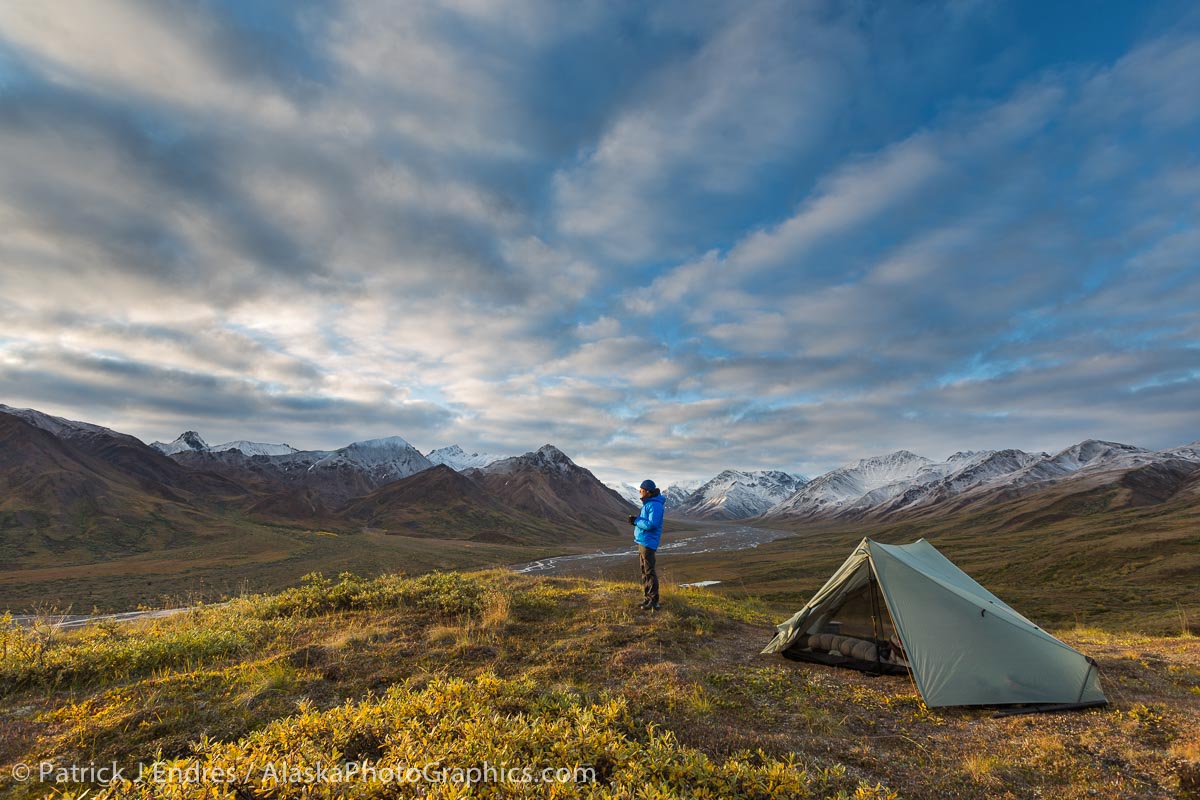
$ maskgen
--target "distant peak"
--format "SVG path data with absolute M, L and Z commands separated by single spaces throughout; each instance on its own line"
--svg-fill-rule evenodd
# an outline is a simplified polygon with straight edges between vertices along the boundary
M 412 447 L 408 441 L 399 436 L 392 436 L 352 442 L 347 448 L 396 448 L 407 449 Z
M 269 443 L 253 442 L 245 440 L 238 440 L 214 446 L 210 448 L 213 452 L 221 452 L 236 451 L 248 456 L 275 456 L 295 453 L 300 451 L 286 443 Z
M 198 433 L 199 432 L 189 430 L 181 434 L 176 440 L 177 443 L 185 444 L 190 448 L 194 450 L 201 451 L 208 449 L 208 445 Z
M 469 453 L 457 443 L 430 451 L 424 456 L 435 464 L 444 464 L 455 470 L 462 470 L 472 468 L 481 468 L 497 461 L 503 460 L 503 456 L 473 451 Z
M 565 472 L 577 467 L 571 459 L 555 446 L 547 444 L 537 450 L 529 452 L 519 456 L 503 459 L 489 464 L 485 469 L 494 472 L 509 472 L 520 467 L 529 467 L 545 469 L 550 467 L 559 472 Z
M 929 459 L 915 454 L 910 451 L 902 449 L 887 454 L 867 457 L 862 459 L 855 464 L 850 465 L 850 468 L 874 465 L 916 462 L 929 462 Z
M 156 442 L 151 443 L 151 447 L 166 455 L 176 455 L 191 452 L 203 453 L 212 451 L 203 438 L 194 430 L 187 430 L 170 443 Z
M 1132 445 L 1104 440 L 1092 439 L 1088 439 L 1081 442 L 1070 449 L 1099 448 L 1109 448 L 1132 451 L 1141 450 L 1142 448 Z
M 1055 458 L 1080 460 L 1085 462 L 1109 457 L 1113 455 L 1124 453 L 1135 453 L 1146 452 L 1143 448 L 1126 444 L 1095 439 L 1087 439 L 1060 452 Z

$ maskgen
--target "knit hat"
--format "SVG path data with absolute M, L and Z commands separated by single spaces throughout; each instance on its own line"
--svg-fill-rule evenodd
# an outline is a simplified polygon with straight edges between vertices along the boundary
M 646 479 L 640 484 L 639 488 L 649 491 L 653 491 L 656 487 L 655 483 L 651 479 Z

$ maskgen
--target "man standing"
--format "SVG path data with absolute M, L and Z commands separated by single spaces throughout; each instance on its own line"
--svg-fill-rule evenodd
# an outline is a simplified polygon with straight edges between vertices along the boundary
M 655 568 L 655 560 L 663 525 L 664 501 L 654 482 L 648 479 L 640 484 L 639 491 L 643 506 L 639 515 L 629 515 L 629 521 L 634 527 L 634 538 L 639 548 L 642 584 L 644 591 L 644 600 L 639 607 L 643 610 L 656 611 L 660 609 L 658 580 Z

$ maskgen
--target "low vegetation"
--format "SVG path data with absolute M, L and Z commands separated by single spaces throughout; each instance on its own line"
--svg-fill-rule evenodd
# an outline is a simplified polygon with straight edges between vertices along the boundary
M 309 575 L 299 586 L 271 595 L 249 595 L 163 619 L 92 626 L 70 634 L 0 622 L 0 794 L 15 798 L 538 797 L 1147 798 L 1184 796 L 1196 783 L 1200 750 L 1200 641 L 1189 635 L 1158 637 L 1077 627 L 1057 633 L 1098 660 L 1111 706 L 1080 712 L 995 718 L 995 709 L 927 709 L 907 678 L 877 677 L 758 655 L 782 609 L 701 589 L 670 591 L 659 615 L 638 613 L 633 584 L 574 578 L 537 578 L 495 571 L 376 577 Z M 104 783 L 58 770 L 88 765 L 120 767 L 123 780 Z M 18 780 L 21 764 L 31 765 L 32 779 Z

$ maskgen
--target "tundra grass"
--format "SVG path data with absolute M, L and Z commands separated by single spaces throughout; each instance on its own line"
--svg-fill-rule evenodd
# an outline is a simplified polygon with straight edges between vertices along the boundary
M 577 578 L 537 578 L 497 570 L 465 573 L 311 576 L 280 593 L 250 595 L 162 620 L 97 626 L 68 634 L 0 625 L 0 795 L 18 797 L 517 797 L 1168 798 L 1188 789 L 1200 757 L 1200 640 L 1070 627 L 1056 633 L 1098 660 L 1109 707 L 1073 713 L 994 719 L 989 709 L 927 709 L 906 677 L 875 677 L 758 654 L 777 619 L 769 603 L 709 591 L 667 589 L 660 614 L 637 612 L 638 589 L 630 583 Z M 84 779 L 13 781 L 15 766 L 118 764 L 128 780 L 102 786 Z M 550 771 L 548 782 L 483 780 L 485 766 Z M 339 783 L 321 779 L 321 765 L 367 765 L 375 773 Z M 402 770 L 413 765 L 435 765 L 408 783 Z M 158 771 L 135 783 L 138 762 Z M 195 782 L 191 777 L 216 775 L 230 780 Z

